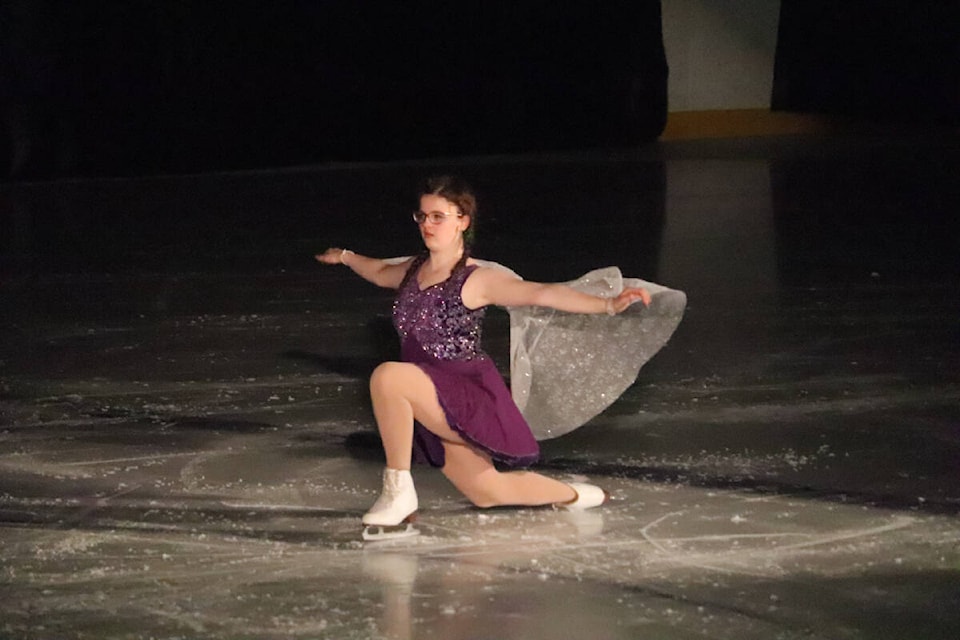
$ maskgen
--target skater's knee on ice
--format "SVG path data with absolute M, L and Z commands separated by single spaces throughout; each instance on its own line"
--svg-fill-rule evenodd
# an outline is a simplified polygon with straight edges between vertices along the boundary
M 508 503 L 504 501 L 503 496 L 498 493 L 495 487 L 481 483 L 472 486 L 460 488 L 469 501 L 477 508 L 490 508 L 500 506 Z
M 501 503 L 492 497 L 485 495 L 480 495 L 476 496 L 467 496 L 468 498 L 475 507 L 483 509 L 491 508 L 501 506 Z
M 448 478 L 453 481 L 458 490 L 468 499 L 473 506 L 480 508 L 488 508 L 498 505 L 495 495 L 482 483 L 473 479 L 466 481 L 462 478 L 450 477 L 448 474 Z

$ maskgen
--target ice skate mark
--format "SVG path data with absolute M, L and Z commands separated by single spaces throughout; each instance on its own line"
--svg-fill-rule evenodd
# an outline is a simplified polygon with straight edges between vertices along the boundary
M 77 404 L 86 400 L 98 400 L 134 396 L 147 398 L 154 397 L 167 397 L 189 395 L 202 395 L 197 392 L 217 391 L 223 394 L 235 395 L 231 392 L 254 389 L 314 389 L 317 385 L 317 381 L 310 378 L 288 375 L 280 379 L 265 379 L 209 382 L 195 381 L 171 384 L 151 384 L 147 386 L 126 387 L 121 381 L 106 381 L 94 387 L 78 385 L 62 387 L 64 394 L 46 396 L 35 398 L 39 402 L 47 402 Z
M 71 467 L 88 466 L 123 463 L 148 461 L 181 457 L 197 456 L 200 452 L 179 452 L 181 453 L 159 454 L 154 454 L 143 456 L 92 460 L 72 462 L 60 463 L 60 466 Z
M 258 538 L 239 538 L 226 534 L 209 535 L 171 526 L 171 532 L 183 536 L 173 537 L 165 533 L 131 531 L 102 533 L 92 532 L 85 535 L 88 541 L 83 549 L 61 548 L 62 552 L 82 553 L 88 547 L 104 543 L 112 546 L 97 549 L 98 566 L 86 571 L 75 571 L 70 567 L 61 575 L 44 574 L 46 579 L 56 585 L 87 584 L 92 580 L 115 583 L 132 580 L 139 581 L 146 574 L 152 579 L 188 580 L 191 584 L 211 582 L 222 587 L 228 587 L 230 583 L 248 583 L 253 575 L 262 580 L 267 575 L 291 574 L 302 575 L 313 571 L 312 567 L 329 563 L 329 558 L 338 556 L 327 549 L 305 551 L 302 546 Z M 110 552 L 122 543 L 135 547 L 147 545 L 164 551 L 144 557 L 146 564 L 129 564 L 131 556 L 123 552 Z M 192 592 L 193 588 L 188 584 L 181 587 L 186 592 Z M 149 590 L 149 599 L 156 595 Z M 204 540 L 193 539 L 199 535 Z
M 488 556 L 493 555 L 498 558 L 509 557 L 535 557 L 545 555 L 557 555 L 569 552 L 578 553 L 594 549 L 605 550 L 615 547 L 635 547 L 645 545 L 642 541 L 635 540 L 612 542 L 601 540 L 590 542 L 570 541 L 569 536 L 562 538 L 549 535 L 540 535 L 519 539 L 514 535 L 505 533 L 494 538 L 486 538 L 479 534 L 472 536 L 461 530 L 445 527 L 449 531 L 462 537 L 455 539 L 424 535 L 416 546 L 423 556 L 433 559 L 443 559 L 466 560 L 472 557 Z M 439 527 L 432 524 L 424 528 L 428 534 Z
M 80 523 L 88 521 L 94 513 L 102 509 L 112 506 L 111 501 L 115 499 L 131 493 L 141 488 L 141 483 L 124 488 L 104 497 L 99 497 L 81 498 L 79 503 L 83 506 L 68 517 L 51 524 L 53 529 L 69 529 L 76 528 Z
M 767 533 L 745 534 L 733 534 L 729 535 L 721 534 L 683 537 L 661 538 L 661 540 L 668 540 L 674 542 L 722 541 L 730 541 L 756 539 L 796 538 L 808 538 L 812 535 L 798 532 L 796 533 Z
M 679 517 L 686 515 L 687 511 L 676 511 L 667 513 L 646 525 L 640 531 L 641 537 L 656 550 L 668 556 L 673 555 L 673 552 L 661 545 L 656 538 L 654 538 L 649 532 L 665 520 L 672 517 Z
M 186 626 L 192 631 L 197 634 L 203 634 L 208 631 L 208 626 L 198 620 L 194 613 L 187 615 L 165 611 L 154 606 L 141 607 L 143 613 L 154 617 L 160 619 L 170 620 L 176 624 Z M 203 616 L 204 619 L 209 619 L 211 616 Z
M 640 532 L 642 539 L 655 549 L 661 556 L 660 560 L 668 563 L 722 573 L 742 575 L 747 574 L 763 577 L 769 574 L 752 571 L 745 567 L 733 569 L 727 565 L 736 564 L 736 559 L 744 554 L 735 552 L 731 554 L 724 552 L 723 558 L 718 558 L 718 553 L 704 554 L 691 554 L 685 551 L 673 551 L 664 546 L 660 541 L 673 541 L 673 538 L 655 538 L 650 532 L 668 518 L 677 517 L 687 515 L 688 511 L 678 511 L 665 514 L 642 528 Z M 737 536 L 721 536 L 717 539 L 733 542 Z M 748 560 L 755 554 L 747 552 Z M 709 560 L 722 560 L 721 564 Z
M 761 576 L 769 575 L 769 571 L 757 573 L 755 565 L 757 560 L 785 558 L 801 550 L 821 546 L 878 536 L 912 526 L 918 522 L 915 518 L 900 516 L 890 523 L 873 527 L 843 531 L 828 535 L 812 534 L 787 534 L 791 537 L 801 537 L 807 540 L 773 548 L 727 550 L 707 553 L 686 550 L 672 551 L 663 546 L 662 542 L 683 542 L 697 538 L 654 538 L 648 531 L 669 517 L 677 515 L 683 512 L 675 512 L 661 517 L 644 527 L 641 534 L 647 542 L 661 553 L 660 561 L 720 572 Z M 733 542 L 744 537 L 756 539 L 769 539 L 777 537 L 789 537 L 769 534 L 736 534 L 708 536 L 711 541 L 727 541 Z M 786 573 L 780 566 L 768 566 L 767 568 L 782 574 Z
M 744 406 L 718 406 L 710 411 L 710 424 L 732 424 L 762 420 L 773 417 L 782 422 L 830 414 L 853 412 L 870 415 L 905 407 L 912 407 L 929 404 L 940 405 L 960 400 L 960 393 L 954 388 L 945 386 L 926 390 L 899 390 L 887 388 L 881 393 L 866 393 L 857 396 L 831 399 L 818 398 L 814 393 L 807 400 L 797 401 L 794 397 L 782 402 L 754 403 Z M 703 408 L 694 408 L 636 414 L 609 422 L 612 426 L 634 430 L 642 426 L 655 423 L 659 426 L 669 423 L 694 421 L 703 417 Z M 711 389 L 710 396 L 717 396 L 723 390 Z
M 603 520 L 597 512 L 586 512 L 578 514 L 554 511 L 548 507 L 517 510 L 506 508 L 493 515 L 461 506 L 431 509 L 431 517 L 421 521 L 423 534 L 416 547 L 424 553 L 439 558 L 464 558 L 489 555 L 495 552 L 511 555 L 536 555 L 543 552 L 605 548 L 608 543 L 601 538 Z M 582 527 L 573 516 L 596 515 Z M 449 525 L 450 516 L 456 516 L 453 521 L 465 523 L 460 526 Z
M 21 475 L 31 475 L 45 477 L 77 479 L 95 477 L 92 472 L 82 470 L 66 469 L 62 463 L 46 462 L 38 460 L 31 455 L 13 454 L 0 459 L 0 468 L 11 473 Z
M 872 537 L 913 526 L 919 521 L 915 518 L 904 516 L 896 516 L 892 522 L 888 524 L 870 528 L 852 530 L 824 536 L 813 536 L 812 540 L 802 543 L 798 543 L 777 549 L 779 551 L 792 551 L 811 547 L 863 538 Z
M 236 545 L 249 539 L 261 539 L 278 545 L 293 544 L 323 548 L 337 541 L 329 526 L 330 521 L 355 520 L 356 513 L 328 511 L 285 511 L 255 512 L 249 509 L 211 508 L 211 502 L 205 502 L 198 508 L 176 504 L 163 504 L 151 499 L 129 500 L 117 499 L 75 499 L 68 505 L 62 500 L 48 499 L 43 506 L 36 501 L 22 501 L 24 507 L 18 507 L 9 501 L 0 502 L 0 526 L 23 527 L 35 532 L 71 531 L 104 532 L 111 539 L 111 534 L 136 533 L 145 535 L 168 536 L 165 541 L 158 541 L 162 546 L 177 545 L 176 537 L 210 539 L 230 537 Z M 291 522 L 301 518 L 304 526 Z
M 220 504 L 232 510 L 244 510 L 293 514 L 321 514 L 328 515 L 333 514 L 348 515 L 345 511 L 328 507 L 278 503 L 250 502 L 242 500 L 223 500 Z
M 53 420 L 18 421 L 14 424 L 4 425 L 4 430 L 9 431 L 26 431 L 40 427 L 86 427 L 91 426 L 95 427 L 111 425 L 121 425 L 130 422 L 130 417 L 113 417 L 109 418 L 97 416 L 86 415 L 82 415 L 75 418 L 65 418 Z M 18 433 L 18 442 L 22 437 Z
M 420 555 L 431 560 L 452 560 L 464 562 L 469 562 L 474 558 L 491 557 L 497 563 L 503 562 L 505 558 L 532 557 L 552 551 L 543 540 L 538 544 L 527 544 L 522 546 L 506 541 L 462 541 L 446 541 L 439 546 L 427 546 L 421 545 Z
M 176 550 L 171 550 L 166 559 L 161 555 L 149 559 L 149 565 L 140 565 L 133 568 L 125 567 L 128 556 L 98 553 L 97 557 L 105 568 L 76 572 L 72 571 L 59 574 L 47 574 L 47 580 L 52 584 L 65 586 L 89 584 L 93 579 L 102 584 L 130 582 L 139 582 L 148 574 L 151 580 L 188 581 L 179 587 L 169 586 L 164 592 L 175 601 L 178 591 L 189 594 L 195 592 L 194 584 L 210 582 L 226 593 L 235 585 L 250 582 L 252 574 L 261 577 L 299 568 L 300 574 L 304 572 L 304 557 L 300 556 L 284 559 L 261 548 L 228 554 L 220 554 L 213 558 L 207 557 L 206 551 L 185 557 Z M 148 603 L 155 603 L 156 593 L 149 592 L 138 598 L 133 593 L 126 604 L 134 605 L 139 600 Z M 278 562 L 290 566 L 267 572 L 258 570 L 260 566 L 275 567 Z M 111 536 L 103 541 L 112 542 L 116 539 Z M 143 538 L 132 541 L 136 543 L 145 542 Z
M 48 545 L 37 544 L 34 551 L 35 557 L 46 560 L 82 554 L 98 546 L 108 539 L 93 533 L 85 532 L 71 531 L 64 537 Z
M 181 483 L 184 489 L 189 492 L 193 492 L 199 489 L 201 482 L 204 478 L 199 471 L 199 466 L 213 456 L 209 453 L 198 453 L 181 469 L 180 476 Z
M 767 466 L 756 466 L 757 460 L 747 455 L 751 451 L 745 450 L 742 454 L 722 456 L 715 454 L 700 458 L 691 454 L 675 458 L 654 458 L 641 455 L 635 458 L 625 456 L 606 462 L 554 458 L 538 466 L 543 469 L 567 472 L 577 469 L 590 476 L 635 480 L 654 485 L 677 485 L 688 488 L 736 493 L 744 500 L 787 500 L 791 506 L 810 501 L 819 501 L 844 505 L 856 504 L 873 508 L 918 511 L 928 514 L 960 515 L 960 498 L 929 496 L 920 501 L 914 493 L 869 493 L 867 489 L 857 491 L 818 486 L 814 484 L 788 482 L 774 475 L 763 477 L 776 471 L 772 463 L 795 470 L 797 466 L 787 461 L 783 454 L 763 457 L 773 462 Z M 714 469 L 726 462 L 742 466 L 732 471 Z M 614 503 L 620 500 L 616 496 L 606 510 L 622 508 Z M 816 458 L 821 454 L 810 454 Z
M 263 547 L 274 547 L 276 542 L 257 539 L 244 539 L 241 544 L 232 536 L 195 531 L 182 525 L 178 527 L 174 525 L 170 530 L 187 536 L 172 540 L 168 535 L 155 532 L 141 532 L 137 531 L 121 532 L 106 532 L 102 534 L 104 541 L 120 541 L 132 544 L 174 545 L 178 548 L 196 549 L 200 559 L 200 564 L 214 564 L 222 560 L 241 559 L 257 560 L 263 558 Z M 196 561 L 191 557 L 191 565 Z

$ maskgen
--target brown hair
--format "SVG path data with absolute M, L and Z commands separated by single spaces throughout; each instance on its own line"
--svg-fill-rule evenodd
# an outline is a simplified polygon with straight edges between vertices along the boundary
M 444 198 L 457 206 L 461 214 L 471 217 L 470 224 L 463 235 L 465 249 L 464 254 L 466 255 L 472 245 L 475 236 L 474 231 L 477 215 L 477 198 L 472 188 L 461 178 L 448 175 L 431 176 L 425 180 L 417 196 L 430 195 L 436 195 Z

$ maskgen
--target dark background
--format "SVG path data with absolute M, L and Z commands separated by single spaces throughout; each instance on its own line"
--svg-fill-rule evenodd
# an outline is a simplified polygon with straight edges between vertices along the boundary
M 831 114 L 900 123 L 912 122 L 960 124 L 960 3 L 955 0 L 921 0 L 913 2 L 887 0 L 834 2 L 830 0 L 783 0 L 781 9 L 772 103 L 773 109 Z
M 666 118 L 666 67 L 660 30 L 659 2 L 594 3 L 570 6 L 551 2 L 267 2 L 181 2 L 141 0 L 126 2 L 68 2 L 20 0 L 5 5 L 5 71 L 9 88 L 7 137 L 27 136 L 34 147 L 20 166 L 11 168 L 7 153 L 7 173 L 31 178 L 73 172 L 86 174 L 250 168 L 338 160 L 375 160 L 610 145 L 631 145 L 657 137 Z
M 667 119 L 667 63 L 664 52 L 658 0 L 561 3 L 545 1 L 497 2 L 214 1 L 136 0 L 119 1 L 7 0 L 0 5 L 0 73 L 3 126 L 0 135 L 0 176 L 17 181 L 71 176 L 142 175 L 287 166 L 335 161 L 368 161 L 639 146 L 657 139 Z M 960 2 L 783 0 L 772 102 L 774 109 L 903 122 L 960 123 Z

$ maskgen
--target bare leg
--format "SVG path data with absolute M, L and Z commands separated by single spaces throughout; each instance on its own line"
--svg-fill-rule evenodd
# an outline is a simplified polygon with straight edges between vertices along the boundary
M 410 470 L 411 461 L 414 419 L 446 442 L 463 442 L 459 435 L 450 428 L 437 398 L 436 389 L 428 375 L 415 365 L 401 362 L 387 362 L 378 366 L 371 377 L 370 386 L 374 414 L 386 456 L 387 468 Z
M 459 435 L 450 428 L 437 398 L 436 388 L 428 375 L 415 365 L 401 362 L 387 362 L 377 367 L 371 378 L 370 385 L 373 408 L 389 468 L 409 471 L 411 463 L 414 418 L 443 441 L 446 459 L 443 474 L 475 505 L 482 507 L 515 505 L 520 506 L 533 506 L 569 502 L 578 496 L 573 488 L 563 482 L 529 471 L 499 472 L 489 457 L 467 445 Z
M 576 491 L 570 486 L 560 481 L 529 471 L 519 471 L 501 472 L 496 469 L 488 456 L 465 444 L 444 442 L 446 462 L 442 472 L 474 505 L 481 507 L 506 506 L 534 506 L 569 502 L 577 497 Z

